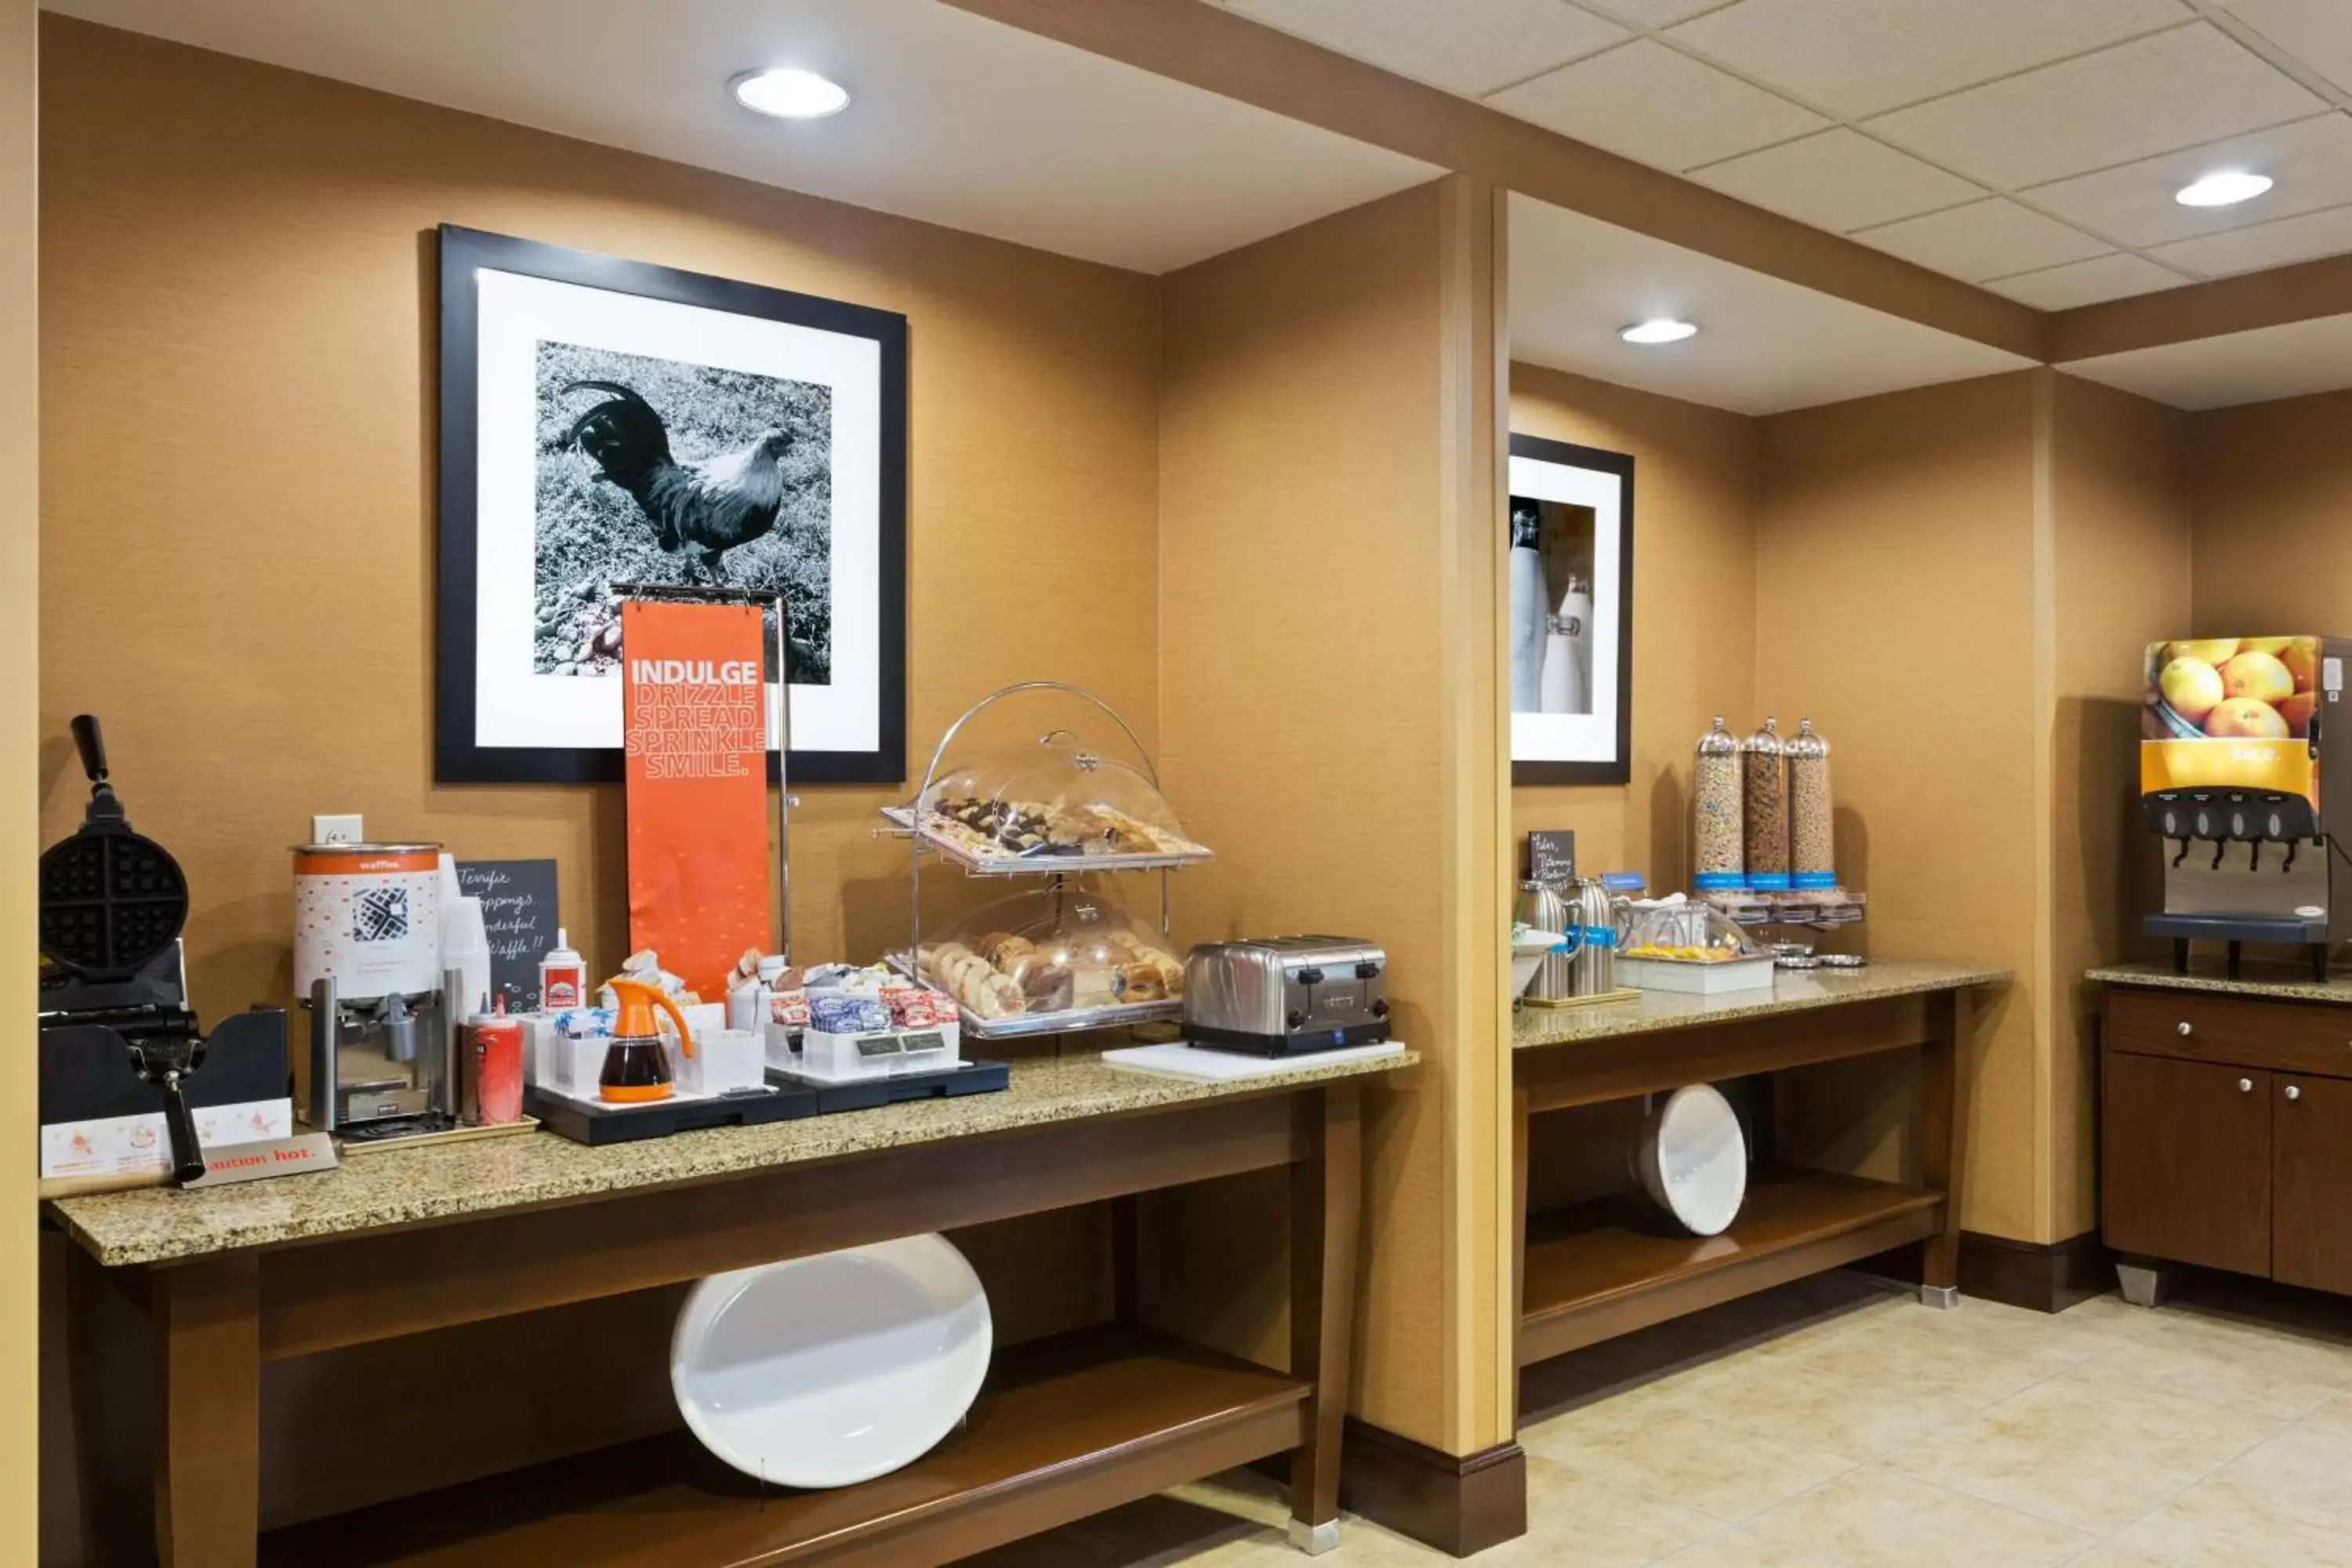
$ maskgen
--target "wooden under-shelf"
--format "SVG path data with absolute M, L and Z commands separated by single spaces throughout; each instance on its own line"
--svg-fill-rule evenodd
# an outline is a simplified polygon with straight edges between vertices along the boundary
M 681 1433 L 271 1533 L 262 1541 L 263 1564 L 309 1568 L 478 1568 L 563 1563 L 568 1568 L 757 1568 L 783 1563 L 936 1565 L 1305 1442 L 1310 1384 L 1144 1329 L 1113 1326 L 1080 1331 L 999 1352 L 987 1385 L 961 1428 L 915 1465 L 854 1488 L 809 1493 L 768 1488 L 727 1468 Z
M 1753 1171 L 1738 1219 L 1720 1237 L 1693 1237 L 1637 1196 L 1609 1197 L 1530 1219 L 1525 1252 L 1519 1362 L 1524 1365 L 1929 1237 L 1942 1227 L 1944 1198 L 1940 1193 L 1812 1170 L 1762 1166 Z

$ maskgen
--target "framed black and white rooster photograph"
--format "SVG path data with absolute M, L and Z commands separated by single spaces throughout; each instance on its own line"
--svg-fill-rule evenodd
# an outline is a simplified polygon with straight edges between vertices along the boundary
M 906 318 L 872 308 L 445 225 L 439 231 L 440 430 L 436 779 L 441 782 L 616 782 L 622 777 L 621 604 L 628 584 L 727 590 L 766 603 L 772 738 L 778 703 L 790 702 L 791 756 L 771 760 L 793 783 L 897 783 L 905 776 Z

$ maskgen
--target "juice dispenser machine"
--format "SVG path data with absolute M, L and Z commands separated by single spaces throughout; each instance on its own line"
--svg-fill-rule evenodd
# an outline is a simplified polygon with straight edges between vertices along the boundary
M 2339 845 L 2334 827 L 2352 828 L 2352 722 L 2336 714 L 2350 638 L 2296 636 L 2184 639 L 2147 645 L 2139 783 L 2144 822 L 2165 846 L 2164 909 L 2142 921 L 2146 934 L 2172 940 L 2176 968 L 2185 973 L 2193 940 L 2224 942 L 2233 977 L 2245 942 L 2304 947 L 2315 977 L 2325 980 L 2332 945 L 2352 936 L 2352 851 Z

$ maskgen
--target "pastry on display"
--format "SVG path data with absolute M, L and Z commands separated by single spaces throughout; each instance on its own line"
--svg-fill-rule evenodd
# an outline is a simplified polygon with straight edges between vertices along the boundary
M 1089 752 L 1066 731 L 1055 731 L 1043 741 L 1013 747 L 938 777 L 917 804 L 912 821 L 921 834 L 940 846 L 974 861 L 1039 870 L 1114 857 L 1158 861 L 1206 858 L 1210 850 L 1188 837 L 1154 784 L 1135 766 Z
M 954 933 L 917 952 L 916 967 L 922 980 L 955 1000 L 981 1023 L 1165 1003 L 1182 995 L 1183 962 L 1157 933 L 1139 927 L 1113 903 L 1085 887 L 1037 888 L 995 901 L 962 923 Z

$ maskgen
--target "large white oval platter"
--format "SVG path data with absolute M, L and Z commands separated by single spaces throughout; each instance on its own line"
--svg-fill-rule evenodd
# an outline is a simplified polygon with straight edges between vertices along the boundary
M 776 1485 L 814 1489 L 851 1486 L 910 1465 L 953 1430 L 980 1391 L 992 1349 L 992 1322 L 982 1284 L 962 1255 L 940 1235 L 925 1235 L 709 1277 L 691 1291 L 672 1334 L 671 1381 L 681 1412 L 696 1436 L 730 1466 Z

